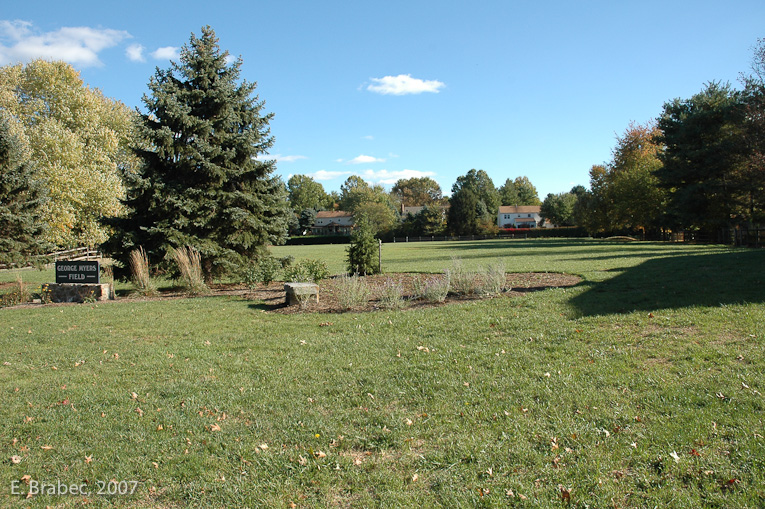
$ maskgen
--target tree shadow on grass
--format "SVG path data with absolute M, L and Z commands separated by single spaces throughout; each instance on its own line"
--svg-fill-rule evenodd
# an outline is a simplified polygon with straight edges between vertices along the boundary
M 624 269 L 620 274 L 601 282 L 583 282 L 589 288 L 570 301 L 585 316 L 699 306 L 715 306 L 740 303 L 765 303 L 765 250 L 734 250 L 727 253 L 699 255 L 674 256 L 651 259 L 641 264 Z

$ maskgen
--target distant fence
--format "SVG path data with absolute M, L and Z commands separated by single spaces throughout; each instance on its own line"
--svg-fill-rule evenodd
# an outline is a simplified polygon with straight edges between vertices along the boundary
M 27 262 L 26 266 L 19 266 L 13 265 L 9 267 L 4 264 L 0 264 L 0 269 L 15 268 L 13 269 L 38 266 L 57 261 L 72 261 L 95 260 L 100 260 L 102 257 L 101 253 L 95 248 L 91 247 L 79 247 L 70 249 L 52 252 L 42 255 L 36 256 Z
M 723 244 L 741 247 L 763 247 L 765 244 L 765 229 L 759 228 L 754 228 L 750 229 L 722 229 L 715 232 L 707 231 L 682 231 L 667 233 L 663 233 L 660 238 L 653 238 L 649 236 L 646 240 L 658 240 L 670 242 L 698 244 Z
M 53 252 L 43 256 L 53 261 L 72 261 L 93 260 L 97 260 L 101 258 L 101 254 L 97 249 L 90 247 L 80 247 L 67 250 Z

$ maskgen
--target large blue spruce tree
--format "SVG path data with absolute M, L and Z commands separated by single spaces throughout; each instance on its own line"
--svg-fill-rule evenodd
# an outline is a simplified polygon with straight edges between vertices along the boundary
M 282 181 L 274 174 L 275 162 L 262 159 L 273 143 L 268 124 L 273 115 L 262 113 L 264 103 L 254 96 L 255 84 L 240 80 L 241 58 L 230 63 L 228 52 L 221 51 L 214 30 L 205 26 L 200 37 L 192 35 L 188 44 L 181 49 L 180 62 L 173 62 L 168 70 L 157 69 L 149 84 L 150 94 L 143 99 L 147 112 L 141 115 L 140 130 L 143 146 L 136 150 L 143 163 L 138 174 L 128 175 L 129 191 L 126 203 L 131 212 L 127 217 L 109 220 L 116 231 L 103 248 L 126 267 L 129 251 L 143 245 L 153 265 L 162 265 L 170 248 L 191 245 L 201 253 L 204 273 L 207 279 L 236 269 L 245 259 L 257 257 L 265 245 L 281 243 L 287 235 L 289 212 L 286 190 Z
M 33 261 L 33 257 L 52 247 L 42 240 L 43 226 L 41 219 L 41 208 L 47 198 L 44 193 L 42 183 L 36 179 L 30 160 L 31 151 L 20 129 L 14 129 L 14 119 L 7 113 L 0 111 L 0 266 L 10 267 L 23 266 Z

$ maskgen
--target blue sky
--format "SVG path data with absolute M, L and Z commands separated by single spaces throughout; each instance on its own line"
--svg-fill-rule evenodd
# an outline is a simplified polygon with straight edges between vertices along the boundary
M 169 1 L 95 2 L 61 1 L 6 2 L 0 13 L 0 66 L 39 57 L 63 59 L 79 69 L 85 82 L 132 107 L 142 107 L 141 98 L 156 67 L 165 68 L 190 35 L 208 24 L 215 29 L 223 49 L 243 58 L 242 77 L 258 83 L 257 93 L 275 117 L 270 126 L 276 141 L 271 153 L 284 180 L 293 174 L 309 174 L 334 191 L 352 173 L 389 188 L 399 178 L 430 175 L 448 193 L 456 178 L 473 168 L 485 170 L 499 187 L 508 178 L 527 175 L 541 195 L 566 191 L 576 184 L 589 185 L 588 168 L 610 159 L 615 139 L 633 121 L 643 123 L 659 115 L 665 102 L 677 97 L 688 98 L 714 79 L 738 85 L 738 74 L 749 69 L 752 45 L 765 36 L 765 4 L 762 0 L 696 1 L 470 1 L 273 1 L 227 2 Z

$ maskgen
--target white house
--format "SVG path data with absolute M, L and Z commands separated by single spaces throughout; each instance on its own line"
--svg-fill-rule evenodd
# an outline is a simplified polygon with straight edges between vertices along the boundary
M 335 234 L 342 235 L 349 235 L 354 225 L 354 218 L 352 213 L 343 211 L 318 211 L 314 224 L 311 229 L 313 234 L 318 235 L 331 235 Z
M 540 216 L 541 206 L 500 206 L 498 213 L 498 223 L 499 228 L 536 228 L 542 226 L 542 217 Z

